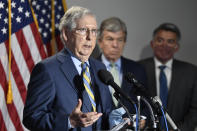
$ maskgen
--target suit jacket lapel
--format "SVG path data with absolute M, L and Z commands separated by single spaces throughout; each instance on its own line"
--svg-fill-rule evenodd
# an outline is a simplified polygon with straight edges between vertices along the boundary
M 64 74 L 70 84 L 76 92 L 76 93 L 78 92 L 76 88 L 75 89 L 74 79 L 77 74 L 78 76 L 78 73 L 73 62 L 72 61 L 70 56 L 66 50 L 64 49 L 61 53 L 57 55 L 57 59 L 62 63 L 60 67 L 60 68 Z
M 119 58 L 121 59 L 122 73 L 123 79 L 122 77 L 122 82 L 121 87 L 123 90 L 127 90 L 127 89 L 123 87 L 127 87 L 125 84 L 127 83 L 125 79 L 124 78 L 125 74 L 127 73 L 126 69 L 125 65 L 126 67 L 125 59 L 124 61 L 123 57 Z M 132 68 L 131 66 L 130 68 Z
M 172 73 L 170 85 L 170 88 L 168 92 L 168 105 L 173 105 L 172 102 L 173 104 L 175 99 L 173 98 L 175 97 L 174 94 L 176 94 L 179 87 L 178 85 L 179 81 L 179 78 L 181 77 L 178 77 L 182 75 L 178 73 L 180 73 L 178 67 L 177 62 L 176 64 L 176 60 L 173 60 L 172 69 Z
M 65 76 L 73 89 L 74 89 L 77 95 L 81 95 L 83 99 L 82 98 L 83 103 L 82 107 L 82 111 L 87 112 L 91 111 L 91 106 L 92 108 L 91 102 L 90 102 L 88 94 L 86 92 L 82 83 L 82 81 L 81 77 L 78 72 L 72 60 L 70 55 L 69 54 L 66 50 L 65 48 L 59 55 L 58 53 L 57 59 L 63 64 L 60 67 Z

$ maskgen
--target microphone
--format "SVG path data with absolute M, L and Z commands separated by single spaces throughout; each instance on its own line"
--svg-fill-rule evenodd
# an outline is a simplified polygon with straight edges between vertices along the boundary
M 149 99 L 154 104 L 154 108 L 162 107 L 164 109 L 162 105 L 162 103 L 159 97 L 157 96 L 154 97 L 154 98 L 149 95 L 143 85 L 143 84 L 140 83 L 131 72 L 129 72 L 125 75 L 125 79 L 129 82 L 133 84 L 134 84 L 134 85 L 137 89 L 139 92 L 143 93 L 143 95 Z M 179 130 L 176 125 L 167 112 L 166 110 L 165 112 L 166 118 L 169 123 L 173 129 L 173 130 L 177 130 L 179 131 Z
M 134 93 L 142 95 L 146 97 L 149 97 L 149 95 L 146 90 L 146 89 L 143 84 L 138 81 L 134 75 L 130 72 L 126 73 L 126 75 L 124 77 L 128 82 L 133 84 L 134 85 L 134 89 L 137 91 Z
M 131 83 L 132 83 L 137 87 L 139 87 L 143 89 L 144 88 L 143 84 L 142 84 L 139 82 L 138 81 L 134 75 L 130 72 L 128 72 L 127 74 L 126 72 L 125 79 Z
M 179 130 L 174 122 L 167 112 L 166 110 L 165 112 L 166 118 L 169 123 L 173 129 L 174 130 Z M 151 98 L 153 103 L 158 105 L 163 108 L 162 103 L 159 97 L 157 96 L 153 97 L 155 98 Z
M 111 73 L 105 69 L 102 69 L 98 71 L 98 76 L 99 78 L 104 84 L 109 85 L 113 88 L 114 88 L 115 92 L 121 95 L 125 98 L 130 102 L 133 104 L 135 104 L 135 102 L 131 100 L 131 98 L 121 90 L 121 89 L 114 81 L 114 79 Z

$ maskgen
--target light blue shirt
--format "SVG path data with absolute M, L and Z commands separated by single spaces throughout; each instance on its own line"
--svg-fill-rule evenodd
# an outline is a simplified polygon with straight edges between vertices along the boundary
M 123 107 L 116 109 L 111 112 L 109 116 L 109 120 L 110 128 L 111 129 L 115 126 L 122 122 L 124 122 L 123 117 L 122 119 L 122 114 L 123 116 L 126 112 Z
M 115 126 L 125 121 L 122 117 L 126 112 L 123 107 L 119 107 L 121 108 L 118 108 L 114 110 L 110 113 L 109 118 L 110 129 L 111 129 Z M 132 114 L 131 116 L 133 121 L 132 120 L 133 124 L 133 127 L 136 127 L 136 114 Z M 141 119 L 145 119 L 143 120 L 148 119 L 146 117 L 141 115 L 140 118 Z

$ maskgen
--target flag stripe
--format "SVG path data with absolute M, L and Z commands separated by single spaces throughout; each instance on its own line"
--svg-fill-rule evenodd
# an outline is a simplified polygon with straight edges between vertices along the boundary
M 45 46 L 47 50 L 48 56 L 52 56 L 52 47 L 50 43 L 47 43 Z
M 24 58 L 24 60 L 25 58 L 24 63 L 25 61 L 29 70 L 30 73 L 31 71 L 34 66 L 34 62 L 30 53 L 31 53 L 29 47 L 27 45 L 27 41 L 25 39 L 22 29 L 20 30 L 16 33 L 15 32 L 16 36 L 17 40 L 18 40 L 17 42 L 21 49 L 21 53 L 23 54 L 21 54 Z
M 12 73 L 16 82 L 17 87 L 15 88 L 18 88 L 19 91 L 23 101 L 23 103 L 25 103 L 26 93 L 26 87 L 24 83 L 23 78 L 22 79 L 21 74 L 17 64 L 16 65 L 15 56 L 14 57 L 13 52 L 11 52 L 12 61 L 11 68 Z M 6 45 L 5 43 L 7 51 L 8 54 L 8 42 L 6 42 Z
M 2 103 L 1 108 L 2 116 L 4 121 L 5 127 L 6 125 L 6 130 L 9 131 L 15 131 L 15 128 L 10 118 L 7 107 L 5 98 L 4 95 L 5 97 L 3 89 L 0 83 L 0 92 L 2 95 L 1 97 L 0 95 L 1 101 L 1 105 Z M 0 128 L 1 130 L 1 125 Z M 1 66 L 1 62 L 0 64 Z
M 38 54 L 40 55 L 42 59 L 46 58 L 46 56 L 47 56 L 43 46 L 42 41 L 40 35 L 37 30 L 37 28 L 35 24 L 36 23 L 34 23 L 30 24 L 30 25 L 35 41 L 36 46 L 37 44 L 37 49 L 38 49 L 40 53 Z
M 15 102 L 17 106 L 16 105 L 17 111 L 18 113 L 22 115 L 23 108 L 23 104 L 24 104 L 20 95 L 20 93 L 18 89 L 19 88 L 12 88 L 13 96 L 13 101 Z M 12 87 L 17 87 L 17 86 L 13 77 L 13 74 L 11 74 Z M 6 67 L 8 67 L 3 65 L 4 70 L 6 70 L 6 68 Z M 26 89 L 25 92 L 26 94 Z M 6 50 L 5 48 L 4 50 Z
M 15 58 L 16 64 L 21 68 L 17 71 L 19 71 L 24 82 L 25 86 L 27 86 L 29 80 L 30 70 L 32 69 L 28 69 L 28 66 L 24 58 L 23 53 L 19 44 L 20 43 L 17 39 L 15 34 L 18 34 L 16 33 L 12 35 L 12 43 L 16 42 L 15 43 L 15 44 L 12 48 L 12 52 L 14 57 L 12 58 Z M 21 34 L 20 37 L 22 37 Z M 25 47 L 25 42 L 24 45 Z M 33 69 L 33 66 L 32 67 Z
M 35 44 L 31 44 L 34 43 L 36 43 L 36 39 L 38 38 L 30 37 L 34 35 L 32 31 L 31 26 L 27 26 L 23 28 L 23 34 L 26 40 L 30 53 L 34 62 L 34 63 L 38 63 L 37 62 L 42 60 L 42 58 L 39 50 Z M 44 49 L 45 48 L 41 49 L 44 50 Z M 42 43 L 41 45 L 43 45 Z M 41 44 L 41 41 L 40 42 Z M 46 53 L 45 54 L 46 56 Z
M 1 127 L 0 125 L 0 131 L 7 131 L 3 118 L 1 110 L 0 111 L 0 123 Z M 1 92 L 1 87 L 0 89 L 0 94 Z M 2 98 L 1 100 L 3 100 Z
M 21 124 L 20 119 L 16 110 L 16 108 L 14 104 L 15 103 L 10 103 L 12 104 L 7 104 L 7 109 L 12 122 L 17 131 L 23 131 L 22 125 Z M 2 77 L 0 82 L 4 91 L 3 91 L 4 93 L 2 94 L 7 94 L 7 90 L 6 88 L 8 84 L 6 79 L 6 75 L 4 71 L 2 70 L 3 68 L 2 64 L 0 62 L 1 75 Z M 6 99 L 6 95 L 4 95 L 5 100 Z
M 19 116 L 23 116 L 23 112 L 24 104 L 23 102 L 19 91 L 18 88 L 12 88 L 13 96 L 13 102 L 15 106 L 16 104 L 16 109 Z M 12 87 L 17 87 L 17 86 L 14 80 L 13 74 L 11 75 Z M 21 124 L 22 122 L 22 119 L 24 118 L 20 117 L 19 117 Z M 24 129 L 25 129 L 23 125 L 22 123 L 22 125 Z
M 7 104 L 8 111 L 12 121 L 16 129 L 16 131 L 23 131 L 22 122 L 21 124 L 20 118 L 17 111 L 15 106 L 13 102 L 12 104 Z

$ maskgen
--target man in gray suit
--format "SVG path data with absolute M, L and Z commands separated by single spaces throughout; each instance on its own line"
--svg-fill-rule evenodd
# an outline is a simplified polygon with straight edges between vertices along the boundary
M 167 91 L 166 108 L 168 113 L 181 131 L 194 131 L 194 129 L 197 124 L 197 67 L 189 63 L 174 59 L 174 54 L 178 51 L 180 46 L 179 43 L 181 36 L 180 32 L 177 26 L 171 23 L 163 23 L 156 28 L 153 33 L 153 38 L 150 44 L 152 48 L 154 53 L 154 57 L 145 59 L 139 62 L 145 67 L 148 79 L 147 83 L 149 91 L 152 96 L 160 96 L 164 92 L 161 88 L 160 77 L 161 76 L 159 66 L 163 65 L 165 66 L 164 73 L 166 79 Z

